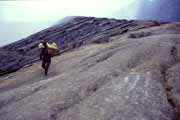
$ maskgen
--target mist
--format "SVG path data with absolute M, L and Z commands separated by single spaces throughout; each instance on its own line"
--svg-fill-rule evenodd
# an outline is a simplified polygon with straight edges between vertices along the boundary
M 91 16 L 96 17 L 117 18 L 132 18 L 135 16 L 135 12 L 130 12 L 128 15 L 127 12 L 122 14 L 118 14 L 118 11 L 120 11 L 123 9 L 127 9 L 129 7 L 126 7 L 136 1 L 134 0 L 112 0 L 114 1 L 106 0 L 93 0 L 89 1 L 79 0 L 65 0 L 67 1 L 61 0 L 47 0 L 43 1 L 39 0 L 41 1 L 0 1 L 0 26 L 1 24 L 0 31 L 0 46 L 2 46 L 11 43 L 29 36 L 30 35 L 51 26 L 57 23 L 61 23 L 61 18 L 63 22 L 68 19 L 64 19 L 63 18 L 67 17 L 68 16 Z
M 3 46 L 8 44 L 19 40 L 27 37 L 32 34 L 40 31 L 51 26 L 52 24 L 53 23 L 43 22 L 1 22 L 0 25 L 1 26 L 0 29 L 0 46 Z

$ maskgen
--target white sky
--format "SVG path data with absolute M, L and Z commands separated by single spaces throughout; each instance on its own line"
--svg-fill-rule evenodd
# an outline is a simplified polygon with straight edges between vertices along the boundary
M 14 0 L 10 1 L 0 1 L 0 25 L 1 23 L 0 32 L 0 46 L 19 40 L 28 36 L 32 34 L 48 27 L 58 22 L 63 18 L 67 16 L 83 16 L 106 17 L 117 18 L 130 19 L 134 19 L 136 14 L 135 8 L 129 8 L 126 6 L 131 5 L 129 6 L 134 5 L 133 3 L 138 0 Z
M 25 0 L 23 1 L 3 1 L 1 5 L 2 7 L 2 15 L 4 16 L 1 16 L 4 21 L 21 21 L 25 22 L 42 21 L 55 21 L 60 19 L 66 16 L 74 16 L 78 15 L 85 16 L 106 17 L 110 16 L 117 11 L 118 11 L 124 8 L 129 4 L 130 4 L 136 0 L 37 0 L 29 1 Z

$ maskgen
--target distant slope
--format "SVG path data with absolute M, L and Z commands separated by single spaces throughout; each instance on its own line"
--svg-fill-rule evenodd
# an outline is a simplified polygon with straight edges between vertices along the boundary
M 73 51 L 66 52 L 60 56 L 54 57 L 52 63 L 48 76 L 45 77 L 39 62 L 35 63 L 31 66 L 20 70 L 10 74 L 6 75 L 0 77 L 0 120 L 176 120 L 180 119 L 180 46 L 180 23 L 171 23 L 133 31 L 124 33 L 126 34 L 116 34 L 108 36 L 108 43 L 96 44 L 100 42 L 99 36 L 108 34 L 102 33 L 96 34 L 92 37 L 86 37 L 85 42 L 97 40 L 96 42 L 90 45 L 83 46 Z M 121 31 L 117 26 L 116 28 L 108 30 L 111 34 Z M 12 49 L 16 48 L 12 43 Z M 6 46 L 5 49 L 11 49 Z M 85 29 L 82 25 L 81 29 Z M 142 20 L 140 23 L 143 24 Z
M 38 57 L 39 52 L 37 46 L 40 40 L 45 40 L 49 42 L 54 41 L 58 43 L 59 49 L 60 49 L 62 53 L 69 50 L 80 47 L 80 46 L 88 44 L 95 42 L 98 43 L 109 42 L 111 37 L 119 35 L 124 34 L 131 31 L 136 31 L 136 30 L 150 27 L 154 26 L 158 26 L 163 23 L 161 23 L 153 21 L 138 21 L 130 20 L 132 21 L 123 20 L 109 19 L 105 18 L 83 17 L 72 17 L 74 19 L 67 18 L 69 22 L 62 24 L 56 25 L 44 30 L 30 36 L 26 38 L 8 45 L 1 48 L 0 49 L 0 75 L 2 75 L 13 72 L 14 71 L 19 69 L 25 65 L 31 64 L 38 60 L 39 56 Z

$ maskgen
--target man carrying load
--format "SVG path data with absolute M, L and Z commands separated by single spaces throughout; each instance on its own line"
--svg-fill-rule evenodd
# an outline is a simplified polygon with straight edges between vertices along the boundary
M 51 57 L 55 55 L 56 54 L 57 54 L 58 49 L 56 43 L 48 44 L 48 43 L 44 41 L 45 42 L 39 43 L 39 49 L 41 49 L 40 58 L 41 61 L 42 59 L 42 66 L 41 64 L 42 67 L 45 71 L 45 76 L 47 76 L 48 70 L 51 63 Z

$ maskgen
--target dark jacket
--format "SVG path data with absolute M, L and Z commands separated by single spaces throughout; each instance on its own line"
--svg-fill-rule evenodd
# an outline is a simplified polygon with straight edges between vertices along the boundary
M 48 52 L 48 48 L 42 48 L 41 51 L 40 55 L 40 59 L 46 62 L 50 62 L 51 60 L 51 56 Z

